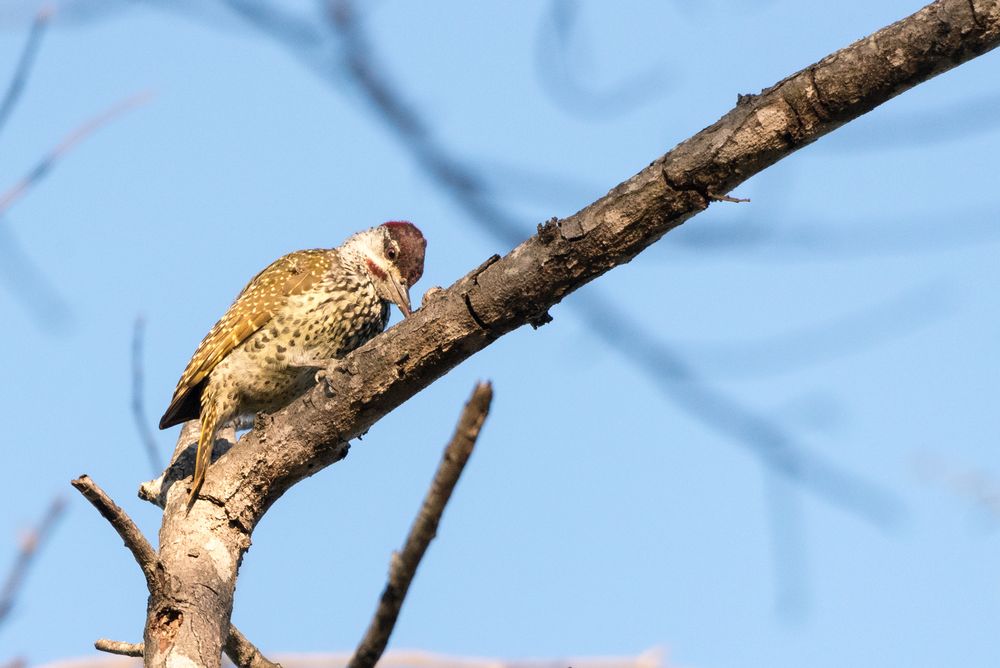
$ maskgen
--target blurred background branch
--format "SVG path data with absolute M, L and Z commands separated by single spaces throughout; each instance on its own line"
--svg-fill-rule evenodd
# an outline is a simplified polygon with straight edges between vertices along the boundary
M 19 180 L 0 193 L 0 280 L 38 323 L 50 330 L 58 330 L 69 321 L 70 313 L 67 300 L 58 293 L 34 262 L 21 250 L 10 229 L 9 208 L 47 176 L 56 163 L 79 143 L 123 113 L 147 100 L 150 94 L 143 93 L 126 99 L 77 127 L 38 162 Z M 39 52 L 43 37 L 56 11 L 55 6 L 46 4 L 37 12 L 0 104 L 0 134 L 4 131 L 29 82 Z
M 664 62 L 600 88 L 588 82 L 597 78 L 592 58 L 594 46 L 601 41 L 585 33 L 581 16 L 583 3 L 578 0 L 552 0 L 539 30 L 535 54 L 535 64 L 539 80 L 552 100 L 568 115 L 585 118 L 604 119 L 629 112 L 668 92 L 668 66 Z
M 44 34 L 54 11 L 52 7 L 44 7 L 36 13 L 22 51 L 0 103 L 0 134 L 4 130 L 9 118 L 21 95 L 28 81 L 33 66 Z
M 128 97 L 114 104 L 106 110 L 86 121 L 72 131 L 65 137 L 18 181 L 0 195 L 0 216 L 4 215 L 10 207 L 49 174 L 58 161 L 71 151 L 78 144 L 126 112 L 149 101 L 152 95 L 148 90 Z
M 0 589 L 0 627 L 5 622 L 14 608 L 23 590 L 32 567 L 36 564 L 41 550 L 48 542 L 66 508 L 65 498 L 61 495 L 57 495 L 52 500 L 38 523 L 24 532 L 20 539 L 20 546 L 13 563 Z
M 158 476 L 163 470 L 163 463 L 155 437 L 150 427 L 150 421 L 145 408 L 144 369 L 144 354 L 145 318 L 141 314 L 135 318 L 133 326 L 131 353 L 131 412 L 139 439 L 149 461 L 150 469 L 153 476 Z

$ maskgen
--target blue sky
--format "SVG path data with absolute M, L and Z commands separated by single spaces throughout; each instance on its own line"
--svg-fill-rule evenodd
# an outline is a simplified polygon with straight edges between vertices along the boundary
M 465 398 L 478 378 L 495 383 L 493 412 L 407 600 L 392 647 L 505 657 L 632 654 L 660 645 L 681 665 L 701 667 L 891 665 L 996 666 L 1000 595 L 998 517 L 971 490 L 974 473 L 995 496 L 1000 477 L 997 154 L 998 56 L 994 52 L 916 88 L 739 187 L 752 204 L 716 204 L 643 254 L 553 308 L 554 323 L 506 336 L 380 422 L 347 458 L 288 492 L 257 529 L 239 580 L 233 621 L 265 651 L 348 651 L 360 638 L 383 584 L 389 553 L 401 543 Z M 204 333 L 253 274 L 279 255 L 300 248 L 336 245 L 353 232 L 388 219 L 410 218 L 428 237 L 427 267 L 415 293 L 452 282 L 493 253 L 509 251 L 439 189 L 334 66 L 320 73 L 311 64 L 336 62 L 336 48 L 302 58 L 223 11 L 203 11 L 201 3 L 117 3 L 91 16 L 75 1 L 47 34 L 27 91 L 0 137 L 0 189 L 13 182 L 66 132 L 128 94 L 151 89 L 156 97 L 88 139 L 0 221 L 6 239 L 30 258 L 68 310 L 60 324 L 38 318 L 23 302 L 41 303 L 34 283 L 0 288 L 4 474 L 0 488 L 0 573 L 12 560 L 17 536 L 80 473 L 89 473 L 155 538 L 158 512 L 134 497 L 139 482 L 152 477 L 130 416 L 130 340 L 136 315 L 146 318 L 146 398 L 151 425 L 167 404 L 178 375 Z M 444 148 L 476 168 L 527 235 L 542 220 L 575 212 L 729 109 L 736 100 L 919 8 L 919 1 L 790 2 L 580 3 L 560 51 L 548 3 L 403 3 L 371 4 L 364 22 L 380 63 Z M 0 630 L 0 657 L 26 656 L 35 662 L 88 654 L 97 636 L 139 640 L 146 600 L 142 576 L 112 531 L 82 499 L 71 497 L 69 511 L 40 558 L 10 620 Z M 899 512 L 880 524 L 765 470 L 747 444 L 697 419 L 677 399 L 697 391 L 628 360 L 636 339 L 623 333 L 614 347 L 596 337 L 580 309 L 598 299 L 612 304 L 685 359 L 707 386 L 783 429 L 803 450 L 878 488 Z M 9 1 L 0 16 L 0 73 L 13 69 L 35 4 Z M 538 60 L 561 52 L 568 66 L 539 70 Z M 165 457 L 177 435 L 156 432 Z M 288 2 L 283 9 L 308 12 L 309 2 Z

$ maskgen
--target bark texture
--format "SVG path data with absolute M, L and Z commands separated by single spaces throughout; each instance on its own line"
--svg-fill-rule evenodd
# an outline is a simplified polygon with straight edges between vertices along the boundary
M 158 556 L 134 522 L 89 476 L 84 475 L 72 481 L 72 485 L 89 501 L 117 532 L 143 572 L 150 595 L 150 600 L 163 596 L 168 576 L 163 569 Z M 239 668 L 281 668 L 279 664 L 271 663 L 259 651 L 237 628 L 229 624 L 225 652 Z M 106 639 L 100 639 L 95 642 L 95 648 L 102 651 L 129 656 L 142 657 L 146 655 L 144 643 L 131 643 Z
M 548 309 L 569 293 L 623 263 L 754 174 L 911 87 L 991 49 L 1000 42 L 1000 0 L 938 0 L 909 17 L 852 44 L 755 95 L 740 96 L 736 107 L 715 123 L 684 142 L 577 214 L 540 225 L 537 233 L 502 258 L 496 256 L 433 297 L 417 313 L 327 369 L 316 388 L 280 412 L 260 418 L 254 430 L 210 467 L 201 498 L 187 514 L 185 506 L 186 486 L 172 484 L 190 473 L 187 456 L 177 458 L 153 497 L 164 507 L 159 559 L 165 574 L 163 587 L 150 597 L 144 640 L 146 666 L 218 666 L 229 623 L 238 568 L 255 526 L 269 507 L 294 483 L 345 457 L 351 439 L 465 359 L 517 327 L 548 322 Z

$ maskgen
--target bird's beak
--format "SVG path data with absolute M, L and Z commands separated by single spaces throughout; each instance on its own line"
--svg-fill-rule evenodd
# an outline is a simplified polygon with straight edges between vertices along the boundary
M 388 279 L 389 289 L 392 296 L 391 300 L 395 303 L 405 317 L 411 315 L 410 301 L 408 293 L 408 289 L 404 284 L 401 278 L 397 277 L 394 271 L 388 271 Z

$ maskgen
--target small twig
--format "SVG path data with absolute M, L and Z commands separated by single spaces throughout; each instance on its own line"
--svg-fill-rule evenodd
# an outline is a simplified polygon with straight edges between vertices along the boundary
M 409 587 L 426 549 L 435 536 L 444 509 L 471 454 L 490 407 L 493 392 L 490 383 L 480 383 L 476 387 L 465 407 L 417 516 L 411 528 L 402 551 L 393 554 L 388 580 L 375 614 L 362 640 L 346 668 L 373 668 L 385 650 Z
M 281 664 L 272 662 L 265 658 L 255 646 L 232 625 L 225 647 L 225 651 L 235 665 L 241 668 L 282 668 Z M 101 638 L 93 644 L 97 650 L 113 654 L 132 657 L 143 657 L 144 649 L 144 643 L 132 643 Z
M 727 195 L 719 195 L 709 192 L 708 191 L 707 196 L 709 200 L 736 203 L 749 203 L 751 200 L 748 198 L 740 198 L 734 197 Z
M 94 646 L 97 650 L 113 654 L 132 657 L 143 657 L 143 643 L 131 643 L 101 638 L 94 643 Z
M 156 475 L 164 469 L 155 438 L 150 428 L 145 409 L 143 384 L 144 377 L 143 348 L 145 325 L 144 316 L 138 315 L 134 322 L 131 355 L 132 378 L 131 393 L 131 407 L 134 422 L 154 475 Z
M 242 668 L 282 668 L 281 664 L 269 661 L 235 626 L 230 625 L 229 634 L 224 647 L 224 651 L 234 664 Z
M 149 543 L 130 517 L 86 474 L 70 482 L 98 511 L 112 526 L 123 540 L 142 570 L 151 594 L 161 586 L 158 574 L 159 558 Z M 226 653 L 234 663 L 241 668 L 281 668 L 279 664 L 268 661 L 261 653 L 234 625 L 230 624 L 229 633 L 225 648 Z M 117 654 L 125 654 L 129 656 L 142 656 L 142 644 L 100 639 L 94 644 L 97 649 Z M 138 650 L 138 654 L 126 653 Z
M 44 6 L 36 14 L 19 59 L 7 88 L 0 103 L 0 130 L 1 132 L 21 96 L 29 78 L 31 70 L 36 59 L 40 44 L 46 28 L 54 13 L 54 8 L 50 6 Z
M 9 216 L 1 216 L 0 221 L 0 285 L 7 288 L 9 292 L 37 322 L 52 333 L 61 332 L 73 319 L 72 311 L 65 297 L 60 294 L 26 251 L 21 246 L 14 232 Z
M 5 212 L 32 187 L 48 174 L 57 161 L 83 140 L 108 123 L 127 111 L 144 103 L 151 97 L 151 93 L 146 91 L 125 99 L 84 123 L 69 134 L 20 180 L 0 197 L 0 216 Z
M 66 504 L 65 498 L 60 495 L 53 499 L 38 525 L 27 533 L 22 539 L 19 552 L 0 592 L 0 623 L 1 625 L 15 604 L 18 595 L 36 558 L 40 548 L 52 533 L 57 522 L 64 512 Z
M 160 561 L 155 551 L 130 517 L 87 475 L 83 475 L 71 482 L 72 486 L 80 492 L 112 526 L 122 539 L 143 572 L 150 592 L 156 591 L 160 585 L 157 570 Z

